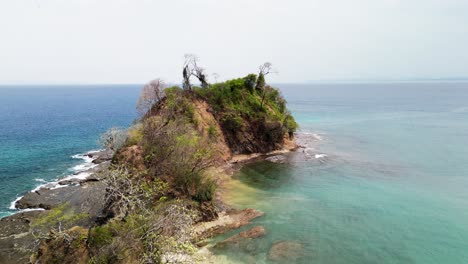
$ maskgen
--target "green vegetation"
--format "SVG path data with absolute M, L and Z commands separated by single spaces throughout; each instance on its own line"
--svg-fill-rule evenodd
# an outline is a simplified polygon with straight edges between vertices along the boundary
M 60 226 L 60 228 L 71 227 L 70 225 L 75 224 L 81 220 L 86 220 L 89 216 L 89 214 L 83 213 L 77 213 L 70 207 L 68 203 L 64 203 L 52 209 L 46 214 L 42 216 L 37 218 L 32 224 L 33 227 L 50 227 L 55 228 Z
M 221 121 L 226 122 L 229 128 L 236 129 L 240 127 L 245 119 L 262 119 L 272 121 L 280 121 L 288 132 L 294 132 L 298 126 L 286 108 L 286 102 L 277 89 L 267 86 L 261 85 L 262 89 L 253 89 L 253 83 L 256 83 L 256 75 L 251 74 L 243 78 L 235 79 L 220 83 L 214 84 L 207 88 L 194 88 L 196 94 L 207 100 L 217 115 L 219 115 Z

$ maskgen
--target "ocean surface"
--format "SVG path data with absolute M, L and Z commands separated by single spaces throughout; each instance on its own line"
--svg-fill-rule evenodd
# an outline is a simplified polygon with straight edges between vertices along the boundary
M 299 139 L 304 148 L 288 156 L 287 163 L 279 164 L 266 161 L 248 165 L 235 175 L 235 179 L 226 187 L 225 196 L 237 208 L 250 207 L 264 211 L 265 215 L 243 230 L 258 224 L 264 226 L 269 234 L 256 240 L 246 248 L 231 248 L 214 252 L 220 263 L 269 263 L 267 254 L 272 244 L 278 241 L 293 241 L 302 245 L 303 251 L 297 256 L 296 263 L 344 263 L 348 264 L 383 263 L 468 263 L 468 83 L 417 83 L 407 84 L 396 83 L 392 84 L 338 84 L 278 85 L 289 102 L 289 107 L 300 124 Z M 112 126 L 129 126 L 135 117 L 134 106 L 141 86 L 44 87 L 0 87 L 0 214 L 5 215 L 15 211 L 8 208 L 13 200 L 41 184 L 73 173 L 84 161 L 77 154 L 100 148 L 96 142 L 100 133 Z M 232 232 L 215 239 L 220 240 L 235 233 Z
M 99 135 L 112 126 L 123 127 L 129 126 L 136 117 L 135 105 L 141 86 L 137 85 L 113 86 L 0 86 L 0 217 L 16 212 L 10 208 L 13 201 L 27 192 L 39 186 L 82 170 L 90 165 L 85 157 L 80 155 L 91 150 L 96 150 L 101 148 L 98 143 Z

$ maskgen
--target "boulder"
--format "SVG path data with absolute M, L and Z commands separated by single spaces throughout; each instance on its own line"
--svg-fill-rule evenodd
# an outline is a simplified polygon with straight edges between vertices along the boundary
M 92 158 L 94 159 L 91 163 L 98 164 L 102 163 L 106 161 L 110 161 L 112 159 L 114 152 L 114 151 L 113 151 L 109 149 L 101 151 L 87 154 L 87 156 Z

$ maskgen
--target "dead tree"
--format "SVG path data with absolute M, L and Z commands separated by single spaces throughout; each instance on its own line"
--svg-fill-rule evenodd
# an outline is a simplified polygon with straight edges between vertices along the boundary
M 115 127 L 112 127 L 102 134 L 99 140 L 99 142 L 102 146 L 115 152 L 117 150 L 124 145 L 125 142 L 127 138 L 127 131 L 123 129 Z
M 205 69 L 199 66 L 198 65 L 198 57 L 192 54 L 188 54 L 186 55 L 185 56 L 185 60 L 183 70 L 183 88 L 186 90 L 191 90 L 192 88 L 190 81 L 191 76 L 195 77 L 200 81 L 201 85 L 204 89 L 208 87 L 207 77 L 205 71 Z
M 140 116 L 143 116 L 149 112 L 150 115 L 153 105 L 155 104 L 165 97 L 164 89 L 166 84 L 160 79 L 156 79 L 151 81 L 144 86 L 142 90 L 136 106 L 138 112 Z
M 265 63 L 259 66 L 259 72 L 256 87 L 255 85 L 256 90 L 260 91 L 262 99 L 261 100 L 261 108 L 263 108 L 264 101 L 267 93 L 267 90 L 265 86 L 266 85 L 265 76 L 271 73 L 275 72 L 272 67 L 272 63 L 268 62 L 265 62 Z

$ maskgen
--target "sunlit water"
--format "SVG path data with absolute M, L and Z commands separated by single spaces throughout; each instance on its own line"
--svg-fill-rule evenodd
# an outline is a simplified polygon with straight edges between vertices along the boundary
M 281 87 L 289 102 L 289 106 L 301 127 L 298 138 L 307 147 L 289 156 L 289 164 L 277 164 L 265 162 L 250 165 L 241 170 L 229 186 L 226 198 L 235 208 L 251 207 L 263 210 L 266 214 L 244 230 L 256 225 L 263 225 L 269 234 L 246 246 L 215 251 L 219 260 L 225 262 L 256 263 L 269 263 L 267 255 L 272 244 L 277 241 L 294 241 L 302 244 L 304 248 L 296 263 L 468 263 L 468 84 L 354 84 L 350 85 L 282 85 Z M 221 240 L 237 232 L 232 232 L 216 239 Z

